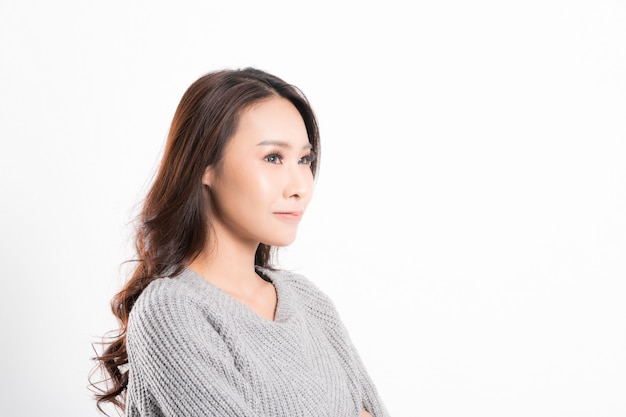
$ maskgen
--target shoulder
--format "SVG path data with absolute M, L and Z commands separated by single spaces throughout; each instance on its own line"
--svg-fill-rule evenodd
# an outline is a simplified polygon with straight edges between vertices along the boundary
M 280 297 L 281 290 L 285 290 L 289 293 L 293 295 L 299 305 L 305 309 L 311 314 L 319 319 L 332 322 L 340 320 L 334 303 L 330 297 L 313 282 L 303 275 L 287 270 L 272 270 L 262 269 L 261 272 L 273 281 L 277 289 Z
M 332 302 L 328 295 L 309 279 L 303 275 L 287 270 L 271 270 L 263 268 L 258 269 L 273 282 L 277 285 L 282 285 L 287 286 L 292 289 L 305 299 L 326 303 L 332 303 Z
M 131 313 L 137 314 L 146 310 L 152 311 L 153 310 L 170 309 L 175 306 L 192 302 L 192 303 L 198 299 L 197 293 L 198 283 L 194 282 L 184 271 L 180 276 L 154 279 L 142 292 L 136 302 Z
M 144 329 L 149 328 L 169 331 L 184 324 L 192 325 L 196 322 L 205 321 L 211 306 L 211 287 L 187 272 L 184 272 L 176 277 L 160 278 L 152 281 L 142 292 L 132 308 L 129 318 L 129 330 L 132 334 L 133 329 Z

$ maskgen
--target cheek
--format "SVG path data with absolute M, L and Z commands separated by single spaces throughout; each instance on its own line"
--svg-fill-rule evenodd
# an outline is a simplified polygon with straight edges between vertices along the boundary
M 257 172 L 253 177 L 251 181 L 253 185 L 255 191 L 259 198 L 263 197 L 264 199 L 268 199 L 272 198 L 275 192 L 277 179 L 273 177 L 270 173 L 266 172 Z
M 271 170 L 257 169 L 253 166 L 252 167 L 239 169 L 231 178 L 228 185 L 229 192 L 237 197 L 241 204 L 257 204 L 267 202 L 271 202 L 276 198 L 278 178 L 273 174 Z

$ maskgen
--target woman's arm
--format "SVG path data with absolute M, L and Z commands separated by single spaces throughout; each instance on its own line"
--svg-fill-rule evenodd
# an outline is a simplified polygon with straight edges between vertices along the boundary
M 328 339 L 335 348 L 337 353 L 341 356 L 345 371 L 353 378 L 362 400 L 362 409 L 360 417 L 390 417 L 359 355 L 357 350 L 353 344 L 337 310 L 333 302 L 329 297 L 306 278 L 294 274 L 294 282 L 294 286 L 301 294 L 302 302 L 308 306 L 310 312 L 316 323 L 321 325 L 323 329 L 328 335 Z

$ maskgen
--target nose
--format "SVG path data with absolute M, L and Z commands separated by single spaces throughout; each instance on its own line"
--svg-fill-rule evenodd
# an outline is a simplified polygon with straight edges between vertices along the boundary
M 286 171 L 285 185 L 283 195 L 287 199 L 298 199 L 309 198 L 311 195 L 313 187 L 313 175 L 309 165 L 295 164 L 289 167 Z

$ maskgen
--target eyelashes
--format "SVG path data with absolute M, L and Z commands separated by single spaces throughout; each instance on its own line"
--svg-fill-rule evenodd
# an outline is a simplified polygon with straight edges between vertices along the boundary
M 276 164 L 282 164 L 284 160 L 284 156 L 279 152 L 272 152 L 264 157 L 264 160 L 269 163 Z M 308 165 L 312 165 L 316 158 L 315 152 L 311 151 L 306 155 L 300 157 L 297 164 Z
M 312 164 L 316 159 L 316 155 L 314 151 L 310 151 L 308 154 L 300 158 L 299 163 L 307 165 L 312 165 Z
M 264 158 L 265 161 L 274 164 L 278 164 L 282 163 L 283 157 L 278 153 L 273 153 L 266 155 Z

